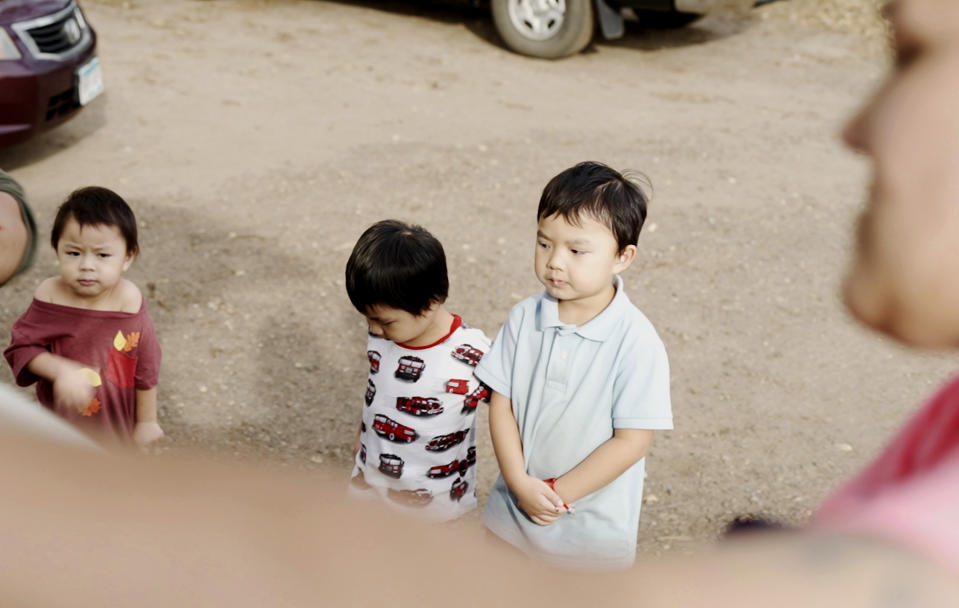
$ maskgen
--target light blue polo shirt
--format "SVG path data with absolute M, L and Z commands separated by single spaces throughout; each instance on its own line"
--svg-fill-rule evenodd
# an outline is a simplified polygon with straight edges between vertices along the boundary
M 627 298 L 620 277 L 615 276 L 616 293 L 611 303 L 600 314 L 581 326 L 565 324 L 559 320 L 557 300 L 544 292 L 515 304 L 489 351 L 475 371 L 476 377 L 511 400 L 521 436 L 527 472 L 537 478 L 559 477 L 573 468 L 613 435 L 613 429 L 672 429 L 672 419 L 669 388 L 669 369 L 665 348 L 649 320 Z M 548 526 L 540 526 L 527 519 L 500 474 L 491 491 L 482 519 L 491 531 L 523 551 L 562 567 L 625 568 L 634 562 L 644 478 L 644 458 L 602 489 L 575 502 L 575 512 Z

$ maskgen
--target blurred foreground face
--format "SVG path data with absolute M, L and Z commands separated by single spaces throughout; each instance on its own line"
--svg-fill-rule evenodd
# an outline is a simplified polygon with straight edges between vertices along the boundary
M 7 193 L 0 192 L 0 286 L 10 279 L 18 267 L 25 254 L 28 240 L 26 227 L 23 221 L 17 201 Z
M 954 0 L 904 0 L 890 4 L 886 10 L 893 27 L 896 63 L 885 84 L 861 112 L 850 121 L 844 134 L 847 144 L 872 158 L 874 175 L 868 204 L 860 219 L 857 255 L 845 284 L 846 305 L 861 321 L 902 341 L 918 346 L 935 347 L 959 345 L 959 3 Z

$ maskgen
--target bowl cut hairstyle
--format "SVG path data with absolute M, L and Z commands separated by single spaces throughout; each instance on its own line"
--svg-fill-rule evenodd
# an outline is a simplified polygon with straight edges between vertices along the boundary
M 345 279 L 347 292 L 354 307 L 362 314 L 367 315 L 372 306 L 381 305 L 403 310 L 418 317 L 433 304 L 446 302 L 449 286 L 445 254 L 441 243 L 423 227 L 394 220 L 383 220 L 369 227 L 359 238 L 346 265 Z
M 55 218 L 51 234 L 51 244 L 56 251 L 63 229 L 71 217 L 82 227 L 100 225 L 116 227 L 125 239 L 127 255 L 137 255 L 139 250 L 136 219 L 132 210 L 122 197 L 107 188 L 90 186 L 73 191 L 59 208 Z
M 537 212 L 537 221 L 558 214 L 571 224 L 578 225 L 584 214 L 605 224 L 615 237 L 620 252 L 628 246 L 636 244 L 647 214 L 648 197 L 636 183 L 619 172 L 599 162 L 585 161 L 565 170 L 550 180 L 543 190 Z

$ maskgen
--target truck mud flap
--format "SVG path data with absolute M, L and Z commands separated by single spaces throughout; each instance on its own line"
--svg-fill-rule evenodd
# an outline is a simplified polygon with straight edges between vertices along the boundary
M 620 39 L 624 34 L 624 20 L 619 11 L 614 9 L 607 4 L 605 0 L 595 0 L 596 10 L 601 32 L 604 38 L 608 40 Z

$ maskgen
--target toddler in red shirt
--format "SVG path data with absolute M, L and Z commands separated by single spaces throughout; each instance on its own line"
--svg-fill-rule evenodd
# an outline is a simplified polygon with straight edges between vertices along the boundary
M 133 211 L 119 195 L 103 187 L 87 187 L 73 192 L 58 210 L 51 236 L 61 275 L 44 280 L 39 286 L 28 309 L 11 328 L 11 342 L 4 354 L 20 387 L 37 382 L 37 399 L 45 406 L 102 441 L 146 446 L 164 437 L 158 422 L 156 389 L 162 355 L 146 303 L 138 287 L 123 277 L 138 253 L 137 226 Z

